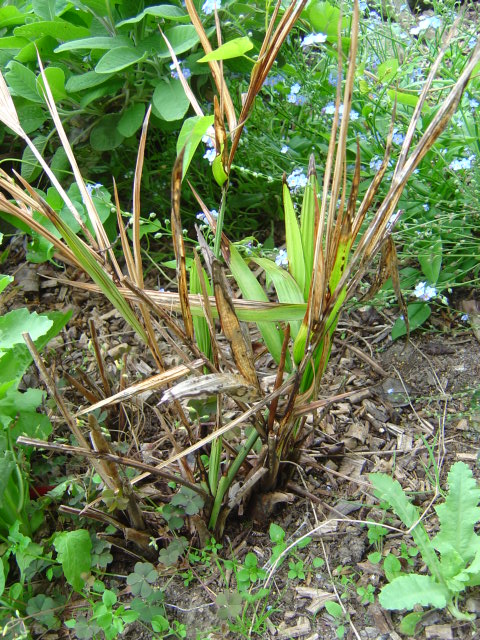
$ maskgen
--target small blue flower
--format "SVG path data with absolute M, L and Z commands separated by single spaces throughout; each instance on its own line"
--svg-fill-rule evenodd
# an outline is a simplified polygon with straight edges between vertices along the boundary
M 469 318 L 469 315 L 466 313 L 461 316 L 461 321 L 463 322 L 467 322 Z
M 275 259 L 275 263 L 279 266 L 284 267 L 288 267 L 288 260 L 287 251 L 284 249 L 280 249 Z
M 424 211 L 428 212 L 430 209 L 430 207 L 428 203 L 424 203 L 423 206 Z
M 286 178 L 287 185 L 295 192 L 302 188 L 306 186 L 308 182 L 307 176 L 303 173 L 302 169 L 296 169 Z
M 328 84 L 335 87 L 338 85 L 338 74 L 332 71 L 329 73 L 328 80 Z
M 359 11 L 364 12 L 367 8 L 368 7 L 367 3 L 363 0 L 361 0 L 359 3 Z
M 221 0 L 206 0 L 202 6 L 202 11 L 207 15 L 213 13 L 215 5 L 216 5 L 217 10 L 222 7 L 221 6 Z
M 472 109 L 476 109 L 479 105 L 480 104 L 476 99 L 472 98 L 470 99 L 469 100 L 469 105 Z
M 428 286 L 426 282 L 419 282 L 416 286 L 413 295 L 418 298 L 424 301 L 428 301 L 433 298 L 437 296 L 437 289 L 429 284 Z
M 196 218 L 205 224 L 209 224 L 205 214 L 203 212 L 199 212 L 198 214 L 197 212 Z M 210 212 L 213 218 L 217 219 L 218 217 L 218 211 L 214 209 L 210 210 Z
M 203 158 L 208 160 L 211 165 L 215 159 L 216 155 L 216 151 L 215 148 L 208 148 L 203 156 Z
M 323 112 L 327 115 L 333 115 L 335 112 L 335 105 L 333 101 L 331 101 L 323 108 Z
M 394 130 L 394 133 L 392 139 L 393 143 L 399 146 L 402 144 L 405 138 L 405 135 L 401 133 L 396 130 Z
M 473 49 L 475 46 L 477 41 L 475 37 L 473 35 L 469 40 L 467 44 L 467 46 L 469 49 Z
M 284 154 L 288 153 L 289 149 L 290 148 L 286 145 L 283 145 L 281 148 L 280 153 Z
M 303 47 L 312 46 L 326 42 L 327 38 L 327 35 L 322 33 L 316 33 L 308 34 L 302 41 L 301 46 Z
M 410 29 L 410 34 L 414 35 L 418 35 L 420 32 L 425 31 L 430 28 L 435 29 L 439 28 L 442 24 L 441 19 L 435 16 L 428 17 L 422 18 L 417 26 Z
M 382 160 L 383 159 L 378 156 L 374 156 L 371 160 L 369 164 L 370 168 L 371 169 L 375 171 L 379 171 L 382 164 Z
M 182 66 L 183 62 L 179 60 L 178 59 L 178 63 L 181 68 L 184 78 L 187 79 L 191 77 L 191 72 L 189 68 L 188 67 L 184 67 Z M 171 73 L 171 77 L 175 79 L 179 79 L 179 75 L 175 67 L 175 63 L 170 64 Z
M 475 158 L 475 154 L 471 154 L 468 158 L 455 159 L 451 162 L 449 166 L 451 170 L 456 171 L 470 169 Z
M 278 84 L 282 83 L 284 79 L 280 74 L 277 74 L 266 78 L 264 82 L 264 86 L 267 87 L 273 87 Z
M 104 186 L 100 183 L 97 183 L 93 184 L 88 184 L 86 185 L 86 189 L 88 193 L 90 196 L 95 195 L 99 196 L 98 192 L 101 187 L 103 187 Z
M 295 83 L 291 86 L 290 91 L 290 93 L 295 95 L 299 93 L 301 89 L 301 85 L 299 83 Z

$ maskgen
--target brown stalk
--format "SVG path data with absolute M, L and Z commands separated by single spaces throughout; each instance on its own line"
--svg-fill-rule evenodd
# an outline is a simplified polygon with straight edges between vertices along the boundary
M 135 264 L 131 250 L 126 231 L 122 218 L 117 188 L 115 180 L 113 180 L 115 205 L 116 207 L 117 222 L 122 246 L 122 250 L 130 278 L 134 279 L 135 273 Z
M 290 337 L 290 324 L 287 323 L 285 328 L 279 364 L 273 390 L 277 390 L 281 385 L 283 381 L 284 369 L 285 369 L 286 355 Z M 273 399 L 269 409 L 269 413 L 267 427 L 267 432 L 269 433 L 273 430 L 278 404 L 278 397 Z
M 96 359 L 98 368 L 104 389 L 105 396 L 111 396 L 111 391 L 110 384 L 106 372 L 105 365 L 100 346 L 98 340 L 98 335 L 96 330 L 95 323 L 92 318 L 89 318 L 88 322 Z
M 67 380 L 80 394 L 84 396 L 86 400 L 93 404 L 99 401 L 101 396 L 98 396 L 91 391 L 85 386 L 80 383 L 77 379 L 66 371 L 64 371 L 63 374 Z
M 188 282 L 186 266 L 186 257 L 180 211 L 181 186 L 183 170 L 183 164 L 184 148 L 176 158 L 172 173 L 171 186 L 171 200 L 172 204 L 171 213 L 171 224 L 174 247 L 177 264 L 177 282 L 181 308 L 185 329 L 187 335 L 190 341 L 194 341 L 194 331 L 192 318 L 189 301 Z

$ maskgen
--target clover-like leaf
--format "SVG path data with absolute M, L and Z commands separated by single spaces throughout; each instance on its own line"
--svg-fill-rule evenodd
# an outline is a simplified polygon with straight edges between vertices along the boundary
M 191 489 L 183 486 L 182 487 L 179 492 L 171 499 L 171 504 L 175 506 L 179 506 L 183 507 L 185 514 L 189 515 L 189 516 L 197 514 L 204 507 L 204 501 L 200 495 Z
M 159 561 L 166 566 L 171 566 L 176 564 L 181 555 L 184 553 L 188 546 L 187 540 L 183 537 L 179 537 L 172 540 L 166 548 L 162 549 L 159 554 Z
M 152 564 L 147 562 L 145 563 L 137 562 L 134 568 L 134 572 L 127 577 L 127 583 L 130 587 L 132 595 L 138 595 L 146 599 L 153 591 L 151 585 L 155 583 L 158 577 L 158 573 Z
M 225 591 L 219 593 L 216 598 L 216 603 L 218 607 L 217 615 L 221 620 L 225 620 L 235 618 L 241 614 L 242 610 L 242 595 L 236 591 Z
M 58 604 L 50 597 L 48 597 L 43 594 L 38 595 L 29 599 L 27 606 L 27 614 L 33 618 L 44 627 L 48 629 L 58 629 L 60 626 L 60 619 L 53 613 L 59 609 Z

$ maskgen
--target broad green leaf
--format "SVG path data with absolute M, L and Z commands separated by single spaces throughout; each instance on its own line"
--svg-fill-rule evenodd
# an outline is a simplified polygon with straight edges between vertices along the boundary
M 435 507 L 440 523 L 440 531 L 433 539 L 433 546 L 443 555 L 451 547 L 463 560 L 465 564 L 474 558 L 480 548 L 480 538 L 475 532 L 475 526 L 480 520 L 480 509 L 478 505 L 480 501 L 480 490 L 469 467 L 464 462 L 457 462 L 452 466 L 448 475 L 449 490 L 444 503 Z
M 398 104 L 414 107 L 418 104 L 419 96 L 415 94 L 400 92 L 402 91 L 388 90 L 387 94 L 392 101 L 396 100 Z M 426 108 L 425 104 L 422 108 L 423 112 Z
M 40 96 L 37 91 L 35 74 L 28 68 L 16 61 L 11 61 L 8 65 L 8 72 L 6 73 L 5 78 L 10 88 L 15 95 L 22 97 L 33 102 L 43 103 L 43 100 Z
M 174 51 L 177 56 L 189 50 L 200 41 L 194 26 L 190 24 L 178 25 L 166 30 L 165 35 L 170 43 Z M 165 58 L 170 60 L 171 56 L 167 46 L 162 36 L 159 34 L 138 43 L 138 49 L 143 50 L 149 53 L 153 50 L 158 58 Z
M 253 48 L 253 43 L 248 36 L 236 38 L 223 44 L 215 50 L 210 52 L 198 60 L 199 63 L 204 63 L 215 60 L 224 60 L 243 56 L 245 53 Z
M 66 88 L 69 93 L 73 93 L 97 86 L 102 84 L 112 77 L 113 74 L 99 74 L 92 70 L 83 74 L 71 76 L 66 83 Z
M 124 138 L 118 130 L 117 127 L 120 117 L 118 114 L 110 114 L 103 117 L 99 122 L 92 130 L 90 134 L 90 143 L 93 149 L 100 151 L 108 151 L 116 148 L 123 142 Z
M 431 315 L 431 309 L 427 302 L 420 302 L 407 305 L 407 309 L 410 329 L 412 331 L 421 326 Z M 407 334 L 405 322 L 402 318 L 397 318 L 397 319 L 392 329 L 391 335 L 393 340 Z
M 402 618 L 399 628 L 400 632 L 406 635 L 411 636 L 415 635 L 417 625 L 422 619 L 425 615 L 425 612 L 415 612 L 408 614 Z
M 0 275 L 0 294 L 14 279 L 12 276 L 6 275 Z M 0 244 L 4 235 L 0 234 Z M 1 316 L 0 318 L 0 323 L 1 321 Z
M 32 7 L 36 15 L 44 20 L 54 20 L 56 15 L 56 0 L 32 0 Z
M 134 103 L 127 108 L 125 112 L 121 116 L 117 125 L 117 129 L 121 135 L 127 138 L 133 135 L 142 125 L 145 114 L 146 108 L 144 103 Z
M 135 17 L 123 20 L 115 25 L 119 28 L 125 25 L 134 24 L 142 20 L 145 16 L 149 16 L 171 20 L 177 21 L 188 22 L 190 17 L 181 9 L 171 5 L 158 5 L 154 6 L 148 7 Z
M 305 12 L 315 32 L 319 33 L 323 33 L 337 40 L 338 24 L 341 19 L 340 10 L 336 7 L 332 6 L 329 2 L 321 2 L 317 0 L 313 0 L 308 6 Z M 345 17 L 342 21 L 342 29 L 346 24 Z
M 26 146 L 22 156 L 21 174 L 24 179 L 28 181 L 33 181 L 42 171 L 41 167 L 29 146 Z M 33 144 L 42 156 L 43 155 L 48 141 L 48 137 L 43 135 L 37 135 L 32 141 Z
M 122 70 L 137 63 L 145 58 L 146 54 L 138 50 L 131 47 L 123 46 L 107 51 L 97 64 L 95 68 L 96 73 L 101 74 L 111 74 Z
M 432 576 L 412 574 L 413 575 L 400 576 L 382 588 L 379 595 L 379 602 L 385 609 L 390 610 L 413 609 L 415 605 L 430 606 L 437 608 L 445 608 L 450 598 L 449 590 L 444 586 L 438 583 Z
M 438 280 L 441 271 L 442 261 L 442 241 L 440 237 L 435 240 L 436 241 L 431 242 L 429 246 L 424 249 L 419 250 L 418 255 L 418 260 L 421 266 L 423 272 L 428 281 L 432 284 L 435 284 Z
M 25 20 L 25 14 L 19 11 L 19 9 L 14 5 L 7 5 L 9 6 L 0 7 L 0 28 L 24 24 Z
M 341 606 L 338 602 L 329 600 L 331 601 L 325 601 L 325 607 L 328 613 L 332 616 L 337 619 L 342 619 L 344 615 L 343 610 Z
M 399 61 L 395 58 L 390 58 L 378 66 L 377 72 L 378 78 L 380 82 L 387 83 L 391 81 L 395 76 L 397 72 L 399 65 Z
M 17 27 L 14 32 L 14 35 L 24 37 L 33 40 L 43 36 L 50 36 L 58 40 L 65 41 L 81 38 L 85 38 L 91 35 L 88 28 L 75 25 L 68 21 L 57 18 L 53 20 L 33 22 Z
M 70 41 L 58 46 L 55 50 L 55 53 L 57 53 L 74 50 L 81 50 L 85 49 L 89 51 L 94 49 L 105 50 L 111 50 L 120 47 L 129 47 L 134 49 L 133 43 L 128 36 L 115 36 L 111 37 L 105 36 L 97 36 L 95 37 L 88 37 Z
M 257 300 L 267 302 L 268 298 L 262 287 L 243 259 L 238 251 L 233 244 L 229 244 L 230 258 L 229 266 L 233 276 L 245 300 Z M 273 323 L 263 321 L 259 315 L 253 313 L 250 320 L 256 323 L 268 349 L 277 364 L 280 360 L 283 338 L 281 333 Z M 241 314 L 238 314 L 241 320 Z M 256 315 L 258 319 L 254 319 Z
M 212 172 L 215 180 L 218 185 L 222 187 L 228 178 L 228 177 L 224 169 L 222 158 L 222 153 L 216 156 L 212 164 Z
M 20 106 L 17 110 L 18 117 L 25 132 L 29 134 L 41 127 L 47 118 L 46 110 L 39 106 L 31 104 L 26 104 Z
M 273 283 L 276 291 L 279 302 L 290 303 L 304 303 L 303 294 L 298 285 L 290 274 L 271 260 L 264 258 L 252 258 L 266 273 Z M 290 323 L 292 337 L 295 338 L 300 328 L 301 322 L 297 321 Z
M 9 36 L 0 38 L 0 49 L 5 50 L 3 49 L 18 50 L 22 48 L 29 43 L 29 40 L 25 38 L 13 36 Z
M 61 563 L 65 577 L 68 582 L 77 592 L 81 591 L 90 572 L 91 564 L 91 558 L 90 553 L 92 545 L 88 530 L 78 529 L 73 531 L 63 532 L 55 535 L 53 544 L 57 552 L 57 559 Z
M 289 270 L 301 291 L 305 290 L 305 262 L 301 235 L 299 225 L 296 216 L 290 192 L 288 187 L 285 183 L 283 186 L 283 195 L 285 219 L 286 242 Z
M 184 146 L 185 147 L 183 163 L 183 178 L 186 174 L 190 163 L 199 144 L 206 133 L 208 128 L 214 124 L 214 115 L 210 116 L 194 116 L 186 119 L 183 123 L 177 141 L 177 156 Z
M 66 98 L 67 94 L 65 90 L 65 74 L 62 68 L 55 67 L 48 67 L 44 69 L 47 81 L 55 101 L 58 101 Z M 44 92 L 44 83 L 43 78 L 40 74 L 37 78 L 37 92 L 42 96 Z
M 160 81 L 155 88 L 152 99 L 152 107 L 155 115 L 167 121 L 174 121 L 183 118 L 188 109 L 190 104 L 188 98 L 185 94 L 180 80 L 172 79 Z

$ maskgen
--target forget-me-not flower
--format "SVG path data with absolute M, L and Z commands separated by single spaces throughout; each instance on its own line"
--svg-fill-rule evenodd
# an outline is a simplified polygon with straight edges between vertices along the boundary
M 302 47 L 312 46 L 326 42 L 327 38 L 327 35 L 322 33 L 312 33 L 304 37 L 301 44 Z
M 461 170 L 470 169 L 475 158 L 475 153 L 466 158 L 454 159 L 449 166 L 453 171 L 457 171 Z
M 205 224 L 209 224 L 205 214 L 203 212 L 199 212 L 198 214 L 197 212 L 196 218 Z M 214 209 L 213 209 L 209 211 L 211 212 L 210 213 L 214 219 L 218 219 L 218 211 Z
M 208 160 L 211 165 L 215 159 L 216 155 L 216 151 L 214 147 L 212 148 L 207 148 L 206 152 L 204 153 L 203 158 Z
M 221 6 L 221 0 L 206 0 L 202 6 L 202 11 L 207 15 L 213 13 L 215 5 L 216 5 L 217 11 Z
M 442 23 L 440 18 L 436 16 L 432 16 L 430 17 L 426 17 L 422 18 L 417 26 L 410 29 L 410 34 L 414 35 L 418 35 L 420 32 L 425 31 L 430 28 L 435 29 L 439 28 Z
M 288 146 L 284 144 L 281 148 L 280 153 L 284 154 L 288 153 L 289 149 L 289 147 Z
M 191 77 L 191 72 L 189 68 L 185 66 L 182 66 L 183 62 L 179 60 L 178 59 L 178 63 L 182 70 L 183 75 L 185 79 L 187 79 Z M 175 63 L 170 64 L 171 73 L 171 77 L 175 79 L 179 79 L 179 75 L 175 67 Z
M 295 170 L 287 177 L 286 181 L 289 188 L 295 192 L 302 188 L 306 186 L 308 182 L 307 176 L 303 172 L 301 168 Z
M 429 284 L 428 286 L 426 282 L 419 282 L 416 286 L 413 295 L 418 298 L 424 301 L 428 301 L 433 298 L 437 296 L 437 289 Z
M 280 249 L 275 259 L 275 263 L 279 266 L 283 267 L 287 267 L 288 265 L 288 260 L 287 251 L 284 249 Z

